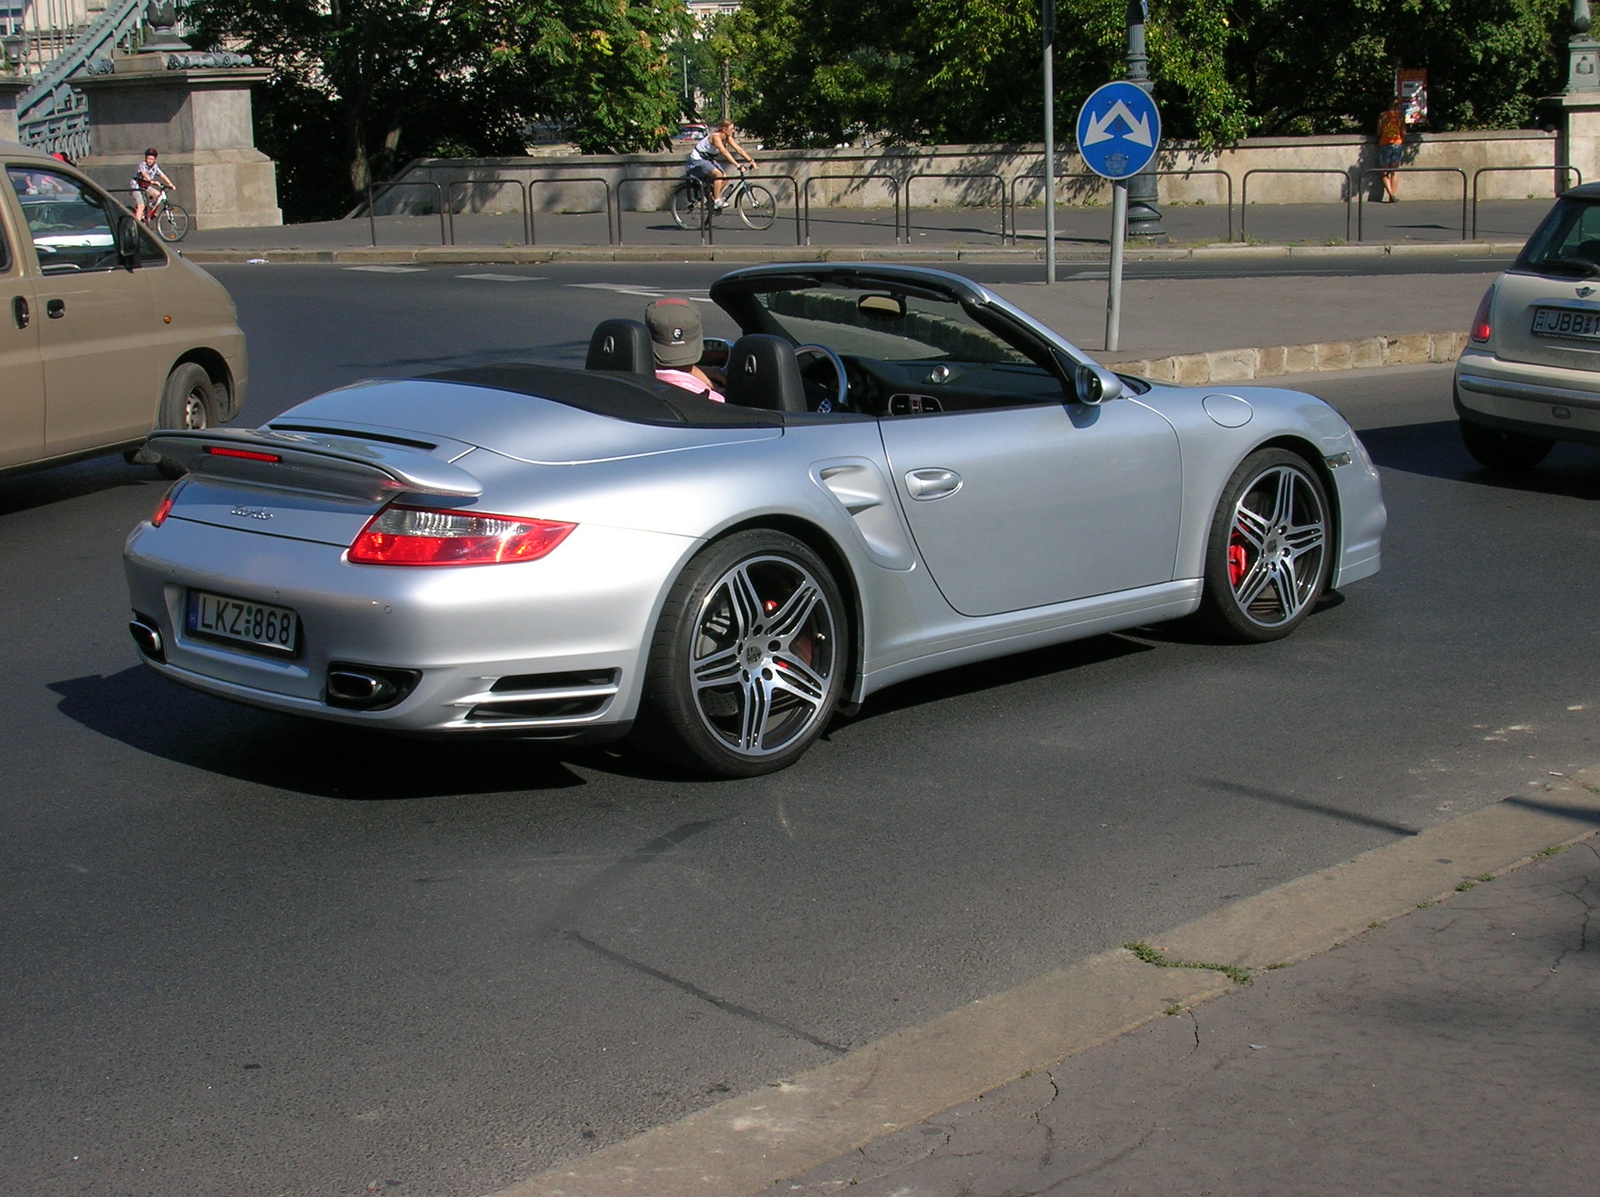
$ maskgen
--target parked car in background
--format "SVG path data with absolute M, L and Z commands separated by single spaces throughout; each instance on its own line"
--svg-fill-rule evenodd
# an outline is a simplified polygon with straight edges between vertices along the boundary
M 689 122 L 681 123 L 679 130 L 673 140 L 683 142 L 695 142 L 706 136 L 708 132 L 708 127 L 705 123 Z
M 16 144 L 0 142 L 0 354 L 0 473 L 49 466 L 109 452 L 139 454 L 151 429 L 205 429 L 232 418 L 242 406 L 246 381 L 245 343 L 230 296 L 213 277 L 163 249 L 121 204 L 64 162 Z
M 1536 229 L 1514 263 L 1486 292 L 1472 321 L 1468 344 L 1455 367 L 1454 397 L 1462 438 L 1471 456 L 1487 467 L 1509 471 L 1532 470 L 1559 440 L 1600 445 L 1600 184 L 1586 184 L 1566 192 Z

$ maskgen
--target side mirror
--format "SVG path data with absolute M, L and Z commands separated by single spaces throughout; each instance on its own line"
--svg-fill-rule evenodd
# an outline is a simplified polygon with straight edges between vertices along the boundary
M 115 232 L 116 248 L 119 260 L 130 269 L 137 267 L 141 258 L 142 240 L 138 224 L 133 216 L 124 214 L 118 218 Z
M 728 340 L 716 337 L 704 337 L 702 355 L 698 364 L 702 366 L 725 367 L 731 352 L 732 345 Z
M 1073 371 L 1075 398 L 1079 403 L 1094 406 L 1119 397 L 1124 393 L 1123 383 L 1116 375 L 1092 363 L 1077 363 Z

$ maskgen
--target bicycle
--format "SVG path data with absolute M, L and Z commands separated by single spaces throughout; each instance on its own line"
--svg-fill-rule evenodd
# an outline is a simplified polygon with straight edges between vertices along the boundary
M 159 195 L 153 200 L 147 201 L 145 211 L 145 222 L 152 225 L 160 238 L 170 244 L 179 241 L 187 234 L 189 227 L 189 215 L 185 209 L 168 198 L 169 187 L 162 186 Z
M 747 227 L 755 231 L 763 231 L 771 227 L 776 217 L 776 201 L 771 191 L 764 186 L 747 181 L 744 171 L 740 170 L 735 178 L 729 180 L 723 191 L 723 208 L 733 208 Z M 699 228 L 706 217 L 711 191 L 708 182 L 689 172 L 674 188 L 671 198 L 671 211 L 679 228 Z

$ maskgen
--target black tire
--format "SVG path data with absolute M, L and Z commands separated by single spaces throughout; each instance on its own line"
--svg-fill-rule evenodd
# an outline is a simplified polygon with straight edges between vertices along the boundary
M 751 230 L 763 231 L 771 227 L 776 215 L 776 202 L 770 190 L 760 184 L 749 184 L 741 191 L 737 201 L 738 215 Z
M 178 205 L 169 203 L 160 212 L 156 221 L 156 230 L 159 238 L 171 244 L 182 240 L 189 230 L 189 216 L 186 210 Z
M 205 368 L 193 363 L 182 363 L 172 371 L 165 384 L 157 424 L 159 430 L 201 430 L 212 426 L 218 421 L 217 390 Z M 162 458 L 157 467 L 164 476 L 174 478 L 181 476 L 183 469 L 170 459 Z
M 1521 473 L 1532 470 L 1549 454 L 1554 444 L 1554 440 L 1515 432 L 1493 429 L 1462 419 L 1459 423 L 1460 435 L 1469 454 L 1483 466 L 1496 470 Z
M 671 196 L 671 209 L 676 224 L 683 229 L 699 229 L 702 220 L 705 190 L 701 183 L 694 179 L 684 179 L 674 189 Z
M 1326 488 L 1314 469 L 1302 458 L 1286 450 L 1271 448 L 1252 453 L 1234 472 L 1218 504 L 1206 546 L 1200 621 L 1215 635 L 1234 642 L 1267 642 L 1287 636 L 1310 614 L 1326 590 L 1333 563 L 1333 523 Z
M 804 543 L 781 533 L 757 528 L 706 546 L 686 567 L 667 597 L 652 645 L 634 743 L 651 754 L 721 777 L 750 777 L 779 770 L 797 761 L 829 724 L 847 684 L 850 628 L 840 591 L 825 563 Z

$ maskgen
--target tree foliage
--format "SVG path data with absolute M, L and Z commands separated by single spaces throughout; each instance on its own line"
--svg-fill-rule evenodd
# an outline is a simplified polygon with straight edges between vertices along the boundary
M 1517 127 L 1531 120 L 1536 99 L 1560 87 L 1565 67 L 1558 48 L 1568 35 L 1571 0 L 1318 0 L 1234 0 L 1230 19 L 1245 32 L 1229 49 L 1229 75 L 1243 93 L 1255 124 L 1262 133 L 1330 132 L 1353 127 L 1366 128 L 1392 98 L 1395 67 L 1426 68 L 1429 75 L 1430 125 L 1436 129 Z
M 1215 146 L 1251 133 L 1319 132 L 1368 127 L 1392 96 L 1395 67 L 1423 67 L 1429 70 L 1432 127 L 1444 129 L 1520 125 L 1531 119 L 1535 98 L 1559 85 L 1558 43 L 1565 38 L 1570 0 L 1151 0 L 1147 32 L 1150 67 L 1168 136 Z M 747 0 L 730 25 L 737 117 L 770 144 L 823 147 L 870 133 L 905 142 L 997 142 L 1038 139 L 1042 112 L 1042 47 L 1039 0 Z M 1057 0 L 1056 105 L 1068 120 L 1092 88 L 1123 75 L 1128 0 Z
M 375 173 L 381 177 L 414 156 L 515 154 L 523 151 L 526 125 L 539 119 L 570 123 L 579 146 L 593 152 L 658 148 L 677 126 L 678 99 L 663 47 L 688 21 L 681 0 L 190 0 L 182 12 L 197 46 L 224 46 L 250 54 L 274 74 L 255 94 L 259 145 L 280 163 L 280 196 L 287 214 L 302 220 L 345 211 Z

